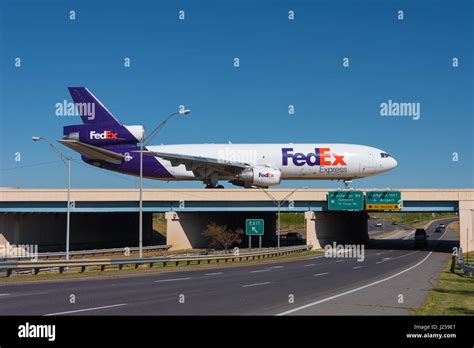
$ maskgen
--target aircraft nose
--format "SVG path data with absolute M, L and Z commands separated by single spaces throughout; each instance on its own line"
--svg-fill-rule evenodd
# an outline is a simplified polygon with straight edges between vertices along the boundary
M 390 169 L 393 169 L 397 167 L 398 165 L 397 161 L 392 157 L 389 159 L 391 160 L 390 163 Z

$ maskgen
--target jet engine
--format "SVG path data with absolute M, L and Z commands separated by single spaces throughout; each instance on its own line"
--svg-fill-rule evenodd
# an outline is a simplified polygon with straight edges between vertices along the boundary
M 266 187 L 280 184 L 281 180 L 281 170 L 267 167 L 250 167 L 245 169 L 237 176 L 237 180 L 230 181 L 231 183 L 242 186 L 248 187 L 255 186 Z

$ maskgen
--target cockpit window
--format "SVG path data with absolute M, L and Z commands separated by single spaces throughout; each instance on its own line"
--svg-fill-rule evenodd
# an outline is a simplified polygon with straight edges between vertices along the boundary
M 387 158 L 391 156 L 387 153 L 380 153 L 381 158 Z

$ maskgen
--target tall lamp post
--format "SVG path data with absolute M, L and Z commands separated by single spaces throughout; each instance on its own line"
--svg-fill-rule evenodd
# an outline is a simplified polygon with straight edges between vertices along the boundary
M 139 178 L 140 176 L 139 195 L 139 258 L 143 258 L 143 150 L 145 146 L 149 144 L 152 139 L 166 124 L 173 116 L 178 115 L 187 115 L 192 111 L 188 109 L 183 109 L 172 113 L 168 116 L 157 126 L 153 130 L 149 135 L 141 139 L 140 143 Z
M 66 260 L 69 260 L 70 238 L 70 208 L 71 202 L 70 198 L 71 178 L 71 157 L 65 155 L 58 149 L 47 139 L 43 137 L 37 136 L 33 136 L 32 139 L 34 141 L 38 141 L 42 140 L 46 141 L 53 151 L 68 168 L 68 174 L 67 197 L 67 216 L 66 239 Z
M 278 209 L 277 228 L 277 247 L 280 248 L 280 226 L 281 228 L 280 220 L 281 222 L 280 215 L 281 207 L 289 198 L 292 195 L 298 190 L 301 188 L 296 188 L 287 195 L 282 199 L 278 200 L 272 195 L 263 188 L 261 188 L 267 195 L 276 205 Z M 302 188 L 307 189 L 307 186 Z

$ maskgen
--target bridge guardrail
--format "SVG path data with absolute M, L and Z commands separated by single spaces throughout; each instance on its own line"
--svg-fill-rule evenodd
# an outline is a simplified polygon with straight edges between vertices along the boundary
M 96 249 L 84 250 L 70 251 L 69 254 L 70 258 L 75 257 L 80 257 L 100 255 L 113 254 L 124 254 L 126 247 L 120 248 Z M 43 252 L 37 254 L 38 258 L 44 259 L 65 257 L 67 252 Z M 143 251 L 162 250 L 168 250 L 172 245 L 155 245 L 153 246 L 149 246 L 143 247 Z M 14 257 L 10 257 L 0 256 L 0 261 L 15 260 L 19 260 L 27 258 L 31 258 L 30 256 L 24 257 L 20 257 L 16 256 Z M 129 251 L 132 252 L 138 251 L 140 249 L 137 247 L 128 247 Z
M 309 245 L 297 246 L 277 248 L 261 249 L 260 251 L 240 252 L 238 254 L 230 253 L 222 255 L 200 255 L 181 257 L 183 256 L 163 256 L 143 258 L 109 259 L 90 259 L 50 260 L 46 260 L 30 261 L 32 260 L 8 261 L 0 262 L 0 272 L 6 272 L 7 277 L 11 276 L 13 272 L 29 270 L 35 275 L 46 269 L 55 271 L 56 270 L 62 273 L 66 270 L 73 268 L 80 268 L 81 273 L 86 271 L 92 267 L 99 267 L 100 271 L 104 271 L 112 266 L 117 266 L 120 271 L 126 265 L 132 265 L 136 268 L 148 264 L 150 268 L 158 264 L 162 264 L 166 266 L 170 263 L 174 263 L 176 267 L 181 263 L 185 263 L 189 265 L 193 262 L 200 264 L 206 262 L 209 264 L 213 260 L 217 262 L 229 262 L 260 259 L 286 255 L 310 250 L 313 246 Z

